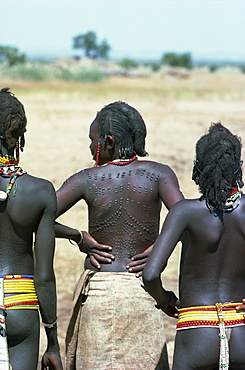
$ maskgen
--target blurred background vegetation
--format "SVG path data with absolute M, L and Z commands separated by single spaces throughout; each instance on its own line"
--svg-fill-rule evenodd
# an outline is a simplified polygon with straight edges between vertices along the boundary
M 26 55 L 13 46 L 0 45 L 0 77 L 4 78 L 37 81 L 42 81 L 63 80 L 86 83 L 100 82 L 102 80 L 111 75 L 118 75 L 128 77 L 149 77 L 155 73 L 167 74 L 179 78 L 188 78 L 192 70 L 198 68 L 205 68 L 207 72 L 214 73 L 228 66 L 239 73 L 245 73 L 245 63 L 238 62 L 237 64 L 225 62 L 214 63 L 212 62 L 201 62 L 193 61 L 191 53 L 187 52 L 186 53 L 164 52 L 159 60 L 149 61 L 142 61 L 134 60 L 129 57 L 116 61 L 110 60 L 109 55 L 111 47 L 106 39 L 99 42 L 97 35 L 93 30 L 86 33 L 77 35 L 73 39 L 73 49 L 77 52 L 73 57 L 56 60 L 28 60 Z

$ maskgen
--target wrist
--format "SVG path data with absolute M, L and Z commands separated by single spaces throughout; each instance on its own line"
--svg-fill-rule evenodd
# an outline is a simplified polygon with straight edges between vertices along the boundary
M 72 242 L 74 241 L 79 247 L 82 244 L 83 240 L 83 232 L 78 230 L 79 229 L 76 229 L 77 233 L 77 234 L 70 238 L 69 237 L 69 241 L 72 245 L 76 245 Z
M 79 233 L 79 241 L 77 243 L 78 246 L 82 245 L 84 237 L 83 232 L 84 231 L 79 231 L 78 229 Z
M 58 332 L 53 332 L 48 336 L 47 337 L 47 352 L 59 353 L 60 349 L 57 333 Z
M 172 299 L 173 294 L 175 294 L 171 291 L 166 291 L 167 294 L 168 292 L 168 296 L 165 301 L 164 304 L 160 303 L 158 303 L 159 308 L 162 310 L 166 309 L 169 305 Z M 166 302 L 168 303 L 165 303 Z
M 59 351 L 59 346 L 57 330 L 57 320 L 51 324 L 45 324 L 43 323 L 46 334 L 47 340 L 47 347 L 46 351 L 55 353 Z

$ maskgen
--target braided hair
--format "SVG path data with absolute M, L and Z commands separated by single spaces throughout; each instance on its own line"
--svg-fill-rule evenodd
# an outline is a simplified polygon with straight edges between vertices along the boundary
M 2 139 L 3 145 L 7 149 L 15 147 L 16 143 L 21 136 L 22 140 L 22 146 L 24 146 L 24 133 L 26 130 L 27 119 L 25 113 L 24 107 L 20 101 L 9 91 L 9 88 L 2 88 L 0 91 L 0 139 Z
M 126 103 L 121 101 L 117 101 L 107 105 L 98 112 L 96 116 L 101 136 L 106 140 L 110 136 L 112 136 L 119 148 L 119 158 L 131 158 L 135 153 L 139 156 L 145 156 L 149 154 L 145 150 L 146 127 L 142 117 L 137 110 Z
M 220 123 L 213 123 L 210 127 L 208 133 L 199 139 L 196 145 L 196 160 L 194 163 L 192 178 L 199 187 L 199 191 L 203 194 L 201 198 L 206 200 L 207 207 L 212 211 L 215 209 L 223 209 L 226 201 L 231 193 L 233 187 L 243 187 L 241 164 L 240 160 L 241 156 L 241 139 L 232 133 Z

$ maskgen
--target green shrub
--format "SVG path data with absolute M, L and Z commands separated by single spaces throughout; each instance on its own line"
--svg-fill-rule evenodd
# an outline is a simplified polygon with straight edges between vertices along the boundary
M 154 62 L 152 63 L 151 64 L 151 68 L 153 72 L 156 72 L 160 70 L 161 66 L 162 65 L 158 62 Z
M 219 65 L 214 64 L 210 64 L 212 65 L 208 65 L 210 66 L 208 67 L 210 72 L 213 73 L 217 71 L 219 67 L 217 66 Z
M 68 80 L 72 81 L 88 83 L 91 82 L 98 82 L 102 80 L 106 75 L 102 72 L 96 69 L 92 70 L 81 68 L 80 69 L 73 71 L 72 71 L 68 69 L 63 69 L 55 74 L 56 79 Z
M 181 67 L 189 69 L 192 69 L 193 65 L 192 62 L 192 58 L 190 53 L 177 54 L 172 52 L 168 53 L 165 53 L 162 58 L 161 62 L 165 65 L 168 65 L 174 67 Z
M 40 81 L 46 81 L 50 79 L 50 73 L 44 65 L 36 64 L 17 64 L 13 66 L 8 68 L 4 68 L 3 72 L 2 72 L 4 76 L 9 78 L 16 79 Z
M 49 64 L 35 63 L 29 63 L 25 64 L 17 64 L 13 66 L 9 67 L 5 64 L 0 64 L 0 74 L 4 77 L 12 79 L 19 79 L 33 81 L 48 81 L 57 79 L 71 81 L 81 82 L 85 83 L 94 82 L 98 82 L 105 78 L 106 74 L 96 69 L 88 69 L 84 68 L 74 69 L 65 68 L 57 69 Z
M 244 74 L 245 72 L 245 65 L 240 65 L 239 67 L 242 73 Z

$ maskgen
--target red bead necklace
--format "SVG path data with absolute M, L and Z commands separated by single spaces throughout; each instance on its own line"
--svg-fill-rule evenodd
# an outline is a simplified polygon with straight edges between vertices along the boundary
M 137 158 L 137 157 L 135 154 L 133 157 L 127 160 L 122 159 L 111 161 L 106 163 L 106 165 L 110 164 L 119 166 L 123 166 L 128 164 L 136 160 Z

